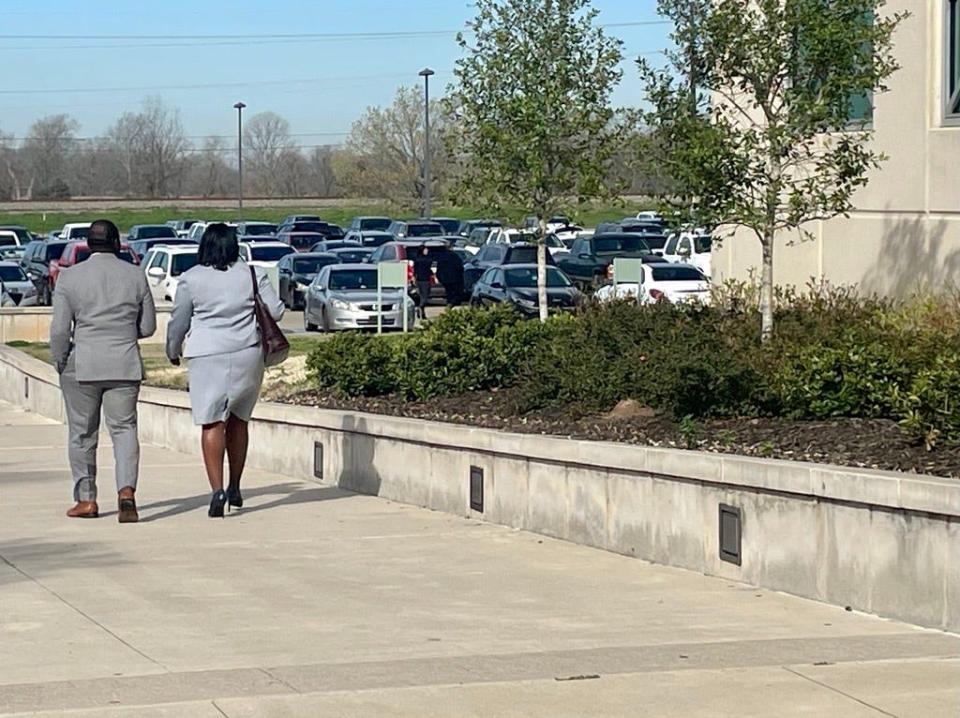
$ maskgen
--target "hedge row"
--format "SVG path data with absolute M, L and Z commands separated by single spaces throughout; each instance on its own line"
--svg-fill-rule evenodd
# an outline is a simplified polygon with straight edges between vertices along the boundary
M 514 387 L 519 412 L 575 404 L 585 409 L 603 411 L 628 398 L 679 417 L 779 416 L 818 419 L 837 417 L 886 418 L 900 420 L 907 431 L 930 446 L 940 441 L 960 441 L 960 303 L 954 300 L 917 300 L 905 303 L 859 298 L 849 291 L 820 291 L 780 296 L 775 337 L 763 345 L 759 340 L 759 316 L 737 296 L 720 297 L 712 308 L 659 305 L 640 308 L 627 303 L 589 307 L 580 316 L 554 318 L 544 325 L 525 321 L 509 310 L 461 310 L 447 312 L 415 334 L 385 338 L 344 333 L 318 346 L 307 363 L 314 383 L 350 396 L 398 395 L 419 400 L 499 387 Z

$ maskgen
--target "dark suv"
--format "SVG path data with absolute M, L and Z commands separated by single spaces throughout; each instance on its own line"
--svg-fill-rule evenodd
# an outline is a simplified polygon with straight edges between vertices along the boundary
M 37 288 L 38 304 L 48 307 L 52 302 L 52 282 L 50 278 L 50 264 L 59 260 L 69 242 L 63 241 L 32 241 L 26 247 L 20 263 L 24 271 Z
M 556 264 L 580 287 L 597 287 L 606 282 L 609 268 L 615 258 L 641 258 L 645 260 L 663 262 L 662 258 L 654 256 L 643 236 L 635 234 L 619 233 L 608 233 L 577 239 L 571 247 L 569 254 L 561 257 Z
M 464 289 L 469 294 L 477 280 L 491 267 L 513 264 L 537 264 L 537 245 L 525 243 L 512 244 L 492 244 L 484 245 L 475 256 L 464 264 Z M 546 263 L 550 266 L 557 266 L 549 250 L 546 254 Z

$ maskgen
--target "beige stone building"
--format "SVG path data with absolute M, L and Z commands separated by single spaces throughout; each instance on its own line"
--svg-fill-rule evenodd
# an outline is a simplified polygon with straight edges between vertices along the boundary
M 903 296 L 921 288 L 940 290 L 960 285 L 960 0 L 889 0 L 889 11 L 909 10 L 911 14 L 895 35 L 895 51 L 903 68 L 889 80 L 890 91 L 876 97 L 873 121 L 876 147 L 890 157 L 880 170 L 873 173 L 868 186 L 855 197 L 856 210 L 848 217 L 807 225 L 814 238 L 803 241 L 784 236 L 775 252 L 775 280 L 778 284 L 802 286 L 812 280 L 824 279 L 836 284 L 858 284 L 862 291 Z M 742 231 L 715 249 L 713 260 L 714 280 L 745 279 L 760 262 L 759 241 Z

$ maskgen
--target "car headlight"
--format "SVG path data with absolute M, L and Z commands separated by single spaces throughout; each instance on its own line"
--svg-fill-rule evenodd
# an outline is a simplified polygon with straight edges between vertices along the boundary
M 351 308 L 350 303 L 340 299 L 336 298 L 331 298 L 330 303 L 332 307 L 339 309 L 347 310 Z

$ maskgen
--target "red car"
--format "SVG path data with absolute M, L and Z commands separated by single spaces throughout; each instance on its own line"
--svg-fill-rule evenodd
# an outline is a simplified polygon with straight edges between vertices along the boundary
M 59 260 L 50 261 L 49 278 L 51 294 L 55 288 L 57 279 L 61 270 L 80 263 L 88 259 L 91 253 L 86 242 L 70 242 L 65 248 Z M 139 258 L 129 245 L 122 243 L 119 255 L 121 259 L 135 265 L 141 264 Z

